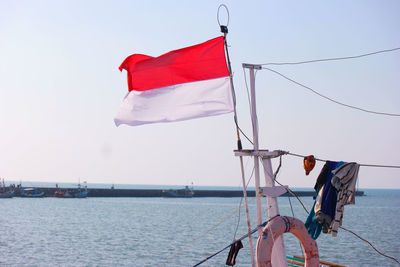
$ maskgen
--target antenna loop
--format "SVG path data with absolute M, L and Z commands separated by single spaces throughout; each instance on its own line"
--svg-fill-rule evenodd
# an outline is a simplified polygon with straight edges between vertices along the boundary
M 220 17 L 220 11 L 221 7 L 224 7 L 227 13 L 227 20 L 226 25 L 222 25 L 227 27 L 229 25 L 229 21 L 230 17 L 229 16 L 229 12 L 228 8 L 225 4 L 221 4 L 218 8 L 217 13 L 217 19 L 219 26 L 221 26 Z

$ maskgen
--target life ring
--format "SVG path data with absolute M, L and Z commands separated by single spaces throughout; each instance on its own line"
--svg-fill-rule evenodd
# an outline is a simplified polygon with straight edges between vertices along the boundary
M 318 247 L 316 241 L 311 238 L 308 233 L 303 222 L 298 219 L 292 217 L 282 216 L 278 216 L 267 224 L 263 230 L 262 235 L 258 239 L 256 251 L 257 263 L 258 267 L 272 267 L 271 258 L 273 245 L 275 240 L 285 232 L 289 232 L 296 236 L 301 243 L 305 256 L 305 266 L 310 267 L 319 266 L 319 258 Z

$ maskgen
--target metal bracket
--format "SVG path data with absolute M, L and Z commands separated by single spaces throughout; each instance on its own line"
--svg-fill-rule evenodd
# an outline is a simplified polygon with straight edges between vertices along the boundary
M 254 64 L 242 63 L 242 67 L 245 68 L 260 70 L 262 69 L 262 66 L 260 65 Z
M 274 197 L 278 197 L 288 192 L 288 186 L 286 185 L 284 186 L 264 187 L 260 187 L 260 194 L 264 196 Z
M 234 150 L 235 156 L 258 156 L 262 158 L 262 159 L 269 158 L 275 158 L 285 154 L 288 154 L 284 151 L 278 150 L 271 151 L 265 150 L 256 150 L 258 151 L 252 150 L 248 150 L 244 149 L 246 150 Z

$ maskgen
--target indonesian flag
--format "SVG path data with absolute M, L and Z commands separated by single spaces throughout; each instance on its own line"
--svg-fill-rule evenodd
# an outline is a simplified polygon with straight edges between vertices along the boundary
M 121 106 L 114 120 L 116 125 L 125 124 L 133 126 L 151 123 L 179 121 L 228 113 L 233 111 L 233 104 L 231 84 L 224 51 L 224 40 L 222 36 L 200 44 L 172 51 L 158 57 L 154 57 L 138 54 L 134 54 L 126 58 L 118 69 L 127 71 L 129 92 L 125 97 Z

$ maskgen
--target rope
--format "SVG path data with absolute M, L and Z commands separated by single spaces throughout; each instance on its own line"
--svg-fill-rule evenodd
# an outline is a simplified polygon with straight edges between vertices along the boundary
M 238 150 L 241 150 L 242 148 L 239 132 L 240 126 L 239 128 L 238 120 L 237 116 L 236 95 L 234 87 L 233 78 L 229 53 L 227 42 L 227 34 L 225 31 L 224 36 L 224 45 L 227 57 L 228 68 L 230 76 L 230 80 L 232 95 L 233 102 L 234 108 L 234 121 L 236 126 L 237 142 Z M 218 22 L 219 24 L 219 19 Z
M 274 174 L 274 179 L 277 183 L 277 176 L 279 173 L 280 169 L 282 165 L 282 154 L 279 158 L 279 167 L 278 165 L 277 169 Z M 289 195 L 288 194 L 288 199 L 290 206 L 291 212 L 293 217 L 295 217 L 295 216 L 291 200 Z M 303 258 L 304 256 L 304 252 L 303 252 L 301 243 L 298 239 L 298 241 Z
M 342 226 L 340 226 L 338 227 L 352 234 L 356 237 L 368 244 L 370 246 L 377 252 L 381 255 L 388 258 L 393 260 L 394 261 L 398 264 L 400 265 L 400 264 L 399 260 L 382 252 L 377 248 L 373 245 L 372 244 L 372 243 L 365 239 L 360 236 L 354 232 Z M 303 207 L 306 211 L 308 215 L 309 213 L 310 212 L 306 210 L 303 204 L 303 202 L 300 198 L 296 196 L 297 198 L 303 206 Z M 312 207 L 311 204 L 308 203 L 304 201 L 304 203 L 305 203 L 311 207 Z M 277 180 L 276 182 L 277 182 L 280 184 Z
M 382 252 L 378 249 L 372 245 L 372 243 L 365 239 L 360 236 L 354 232 L 342 226 L 340 226 L 338 227 L 352 234 L 356 237 L 365 242 L 370 246 L 377 252 L 381 255 L 390 259 L 391 259 L 400 265 L 400 263 L 397 259 Z M 299 197 L 291 190 L 288 187 L 288 192 L 294 196 L 298 199 L 300 203 L 303 207 L 307 214 L 309 214 L 309 212 L 305 207 L 303 203 L 303 202 L 309 206 L 309 207 L 313 207 L 312 206 L 311 204 L 304 201 Z M 274 176 L 274 180 L 280 185 L 282 186 L 282 184 L 278 181 L 276 179 L 277 173 L 278 173 L 281 166 L 281 158 L 280 161 L 279 166 Z M 289 196 L 289 201 L 293 217 L 294 217 L 294 214 L 291 202 Z M 295 154 L 292 155 L 298 156 L 305 157 L 303 156 Z M 287 152 L 286 154 L 293 154 L 288 152 Z
M 236 224 L 234 233 L 233 240 L 235 240 L 238 229 L 240 224 L 241 214 L 241 210 L 239 210 L 238 215 L 238 217 L 237 224 Z M 242 196 L 239 203 L 239 207 L 241 207 L 242 206 L 243 198 Z
M 365 242 L 381 255 L 390 259 L 391 259 L 400 265 L 400 264 L 399 260 L 380 251 L 379 249 L 372 245 L 372 243 L 365 239 L 360 236 L 354 232 L 342 226 L 340 226 L 338 227 L 352 234 L 356 237 Z M 300 202 L 305 210 L 306 210 L 307 214 L 309 214 L 309 211 L 304 207 L 303 202 L 297 195 L 296 197 Z M 305 203 L 311 207 L 312 207 L 311 204 L 308 203 L 304 201 L 304 203 Z M 276 182 L 277 182 L 280 184 L 277 180 Z M 295 196 L 294 192 L 293 193 Z
M 279 167 L 278 165 L 277 169 L 274 174 L 274 179 L 275 181 L 282 165 L 282 154 L 279 158 Z
M 305 206 L 303 205 L 305 204 L 309 206 L 311 206 L 310 204 L 303 200 L 295 193 L 291 190 L 292 189 L 287 188 L 287 191 L 293 196 L 297 198 L 300 203 L 307 214 L 309 214 L 309 212 Z M 275 183 L 276 181 L 279 185 L 283 186 L 280 182 L 275 179 Z
M 395 258 L 391 256 L 385 254 L 375 247 L 367 240 L 363 238 L 354 232 L 342 226 L 340 226 L 338 227 L 352 234 L 358 238 L 365 242 L 370 246 L 377 252 L 381 255 L 388 258 L 393 260 L 394 261 L 398 264 L 400 265 L 400 261 Z
M 265 67 L 262 68 L 265 69 L 278 75 L 306 89 L 307 89 L 321 97 L 326 99 L 332 102 L 343 106 L 361 111 L 378 115 L 395 116 L 400 116 L 400 114 L 381 112 L 373 111 L 343 103 L 328 97 L 305 85 L 302 84 L 290 78 L 279 72 L 269 68 Z
M 282 164 L 282 155 L 284 154 L 283 152 L 279 158 L 279 164 L 274 174 L 274 181 L 278 183 L 279 185 L 283 186 L 278 180 L 277 182 L 277 177 L 281 168 Z M 293 191 L 288 188 L 287 187 L 287 192 L 288 192 L 297 198 L 308 215 L 309 212 L 303 204 L 301 200 Z M 293 208 L 290 197 L 289 195 L 288 198 L 292 214 L 293 217 L 295 217 Z M 304 254 L 300 240 L 299 242 L 300 250 L 304 258 Z M 265 166 L 263 164 L 264 168 L 265 170 Z M 262 163 L 264 162 L 262 161 L 261 161 Z
M 242 67 L 244 76 L 245 83 L 247 95 L 249 107 L 250 113 L 252 113 L 252 107 L 251 103 L 249 90 L 247 80 L 246 71 L 245 73 L 245 68 Z M 253 143 L 245 134 L 245 136 L 249 142 L 253 145 Z
M 392 168 L 400 168 L 400 166 L 396 165 L 398 166 L 394 165 L 382 165 L 366 164 L 359 164 L 360 166 L 371 167 L 377 167 Z
M 391 168 L 400 168 L 400 165 L 387 165 L 369 164 L 362 164 L 361 162 L 360 166 L 369 167 L 374 167 Z M 290 155 L 303 158 L 306 156 L 294 153 L 288 152 L 283 151 L 284 154 Z M 318 161 L 326 162 L 328 160 L 316 158 L 314 159 Z
M 303 208 L 306 212 L 308 214 L 309 212 L 303 204 L 302 202 L 304 202 L 289 188 L 287 188 L 287 192 L 289 192 L 292 196 L 296 197 L 303 207 Z M 280 185 L 282 186 L 284 185 L 280 183 L 276 178 L 277 171 L 276 174 L 274 174 L 274 181 Z M 265 166 L 263 161 L 260 158 L 261 163 L 264 168 L 264 170 L 267 170 Z M 309 203 L 305 202 L 307 205 L 311 205 Z M 285 155 L 288 152 L 284 152 Z M 277 172 L 278 171 L 280 167 L 279 166 Z M 280 164 L 281 166 L 281 161 Z
M 365 54 L 358 55 L 354 56 L 342 57 L 333 58 L 319 59 L 305 61 L 295 62 L 272 63 L 268 63 L 260 64 L 258 65 L 293 65 L 304 64 L 320 62 L 328 61 L 332 61 L 345 60 L 359 58 L 374 55 L 376 54 L 390 52 L 395 51 L 400 49 L 400 47 L 397 48 L 382 50 Z
M 206 231 L 204 232 L 196 238 L 191 241 L 188 245 L 179 250 L 174 254 L 168 258 L 163 262 L 158 266 L 163 266 L 167 263 L 172 259 L 177 256 L 185 250 L 191 246 L 203 237 L 209 233 L 214 230 L 223 223 L 225 222 L 240 210 L 243 206 L 243 205 L 241 206 L 228 215 L 215 225 Z M 249 200 L 251 201 L 255 199 L 256 198 L 253 198 Z
M 238 217 L 238 221 L 235 229 L 234 238 L 233 238 L 235 241 L 236 236 L 240 221 L 240 215 L 241 213 L 239 208 Z M 247 191 L 247 188 L 253 176 L 255 168 L 253 166 L 252 172 L 247 182 L 245 187 Z M 241 207 L 242 206 L 243 196 L 241 198 L 239 207 Z
M 192 241 L 189 245 L 183 248 L 166 260 L 159 266 L 162 266 L 169 262 L 173 258 L 180 254 L 184 250 L 192 245 L 205 235 L 214 230 L 220 225 L 240 210 L 244 206 L 240 206 L 240 207 L 226 217 L 220 222 L 210 229 L 208 230 L 197 238 Z M 374 246 L 368 241 L 352 231 L 342 226 L 339 227 L 344 230 L 349 232 L 361 240 L 365 242 L 381 255 L 391 259 L 400 265 L 399 261 L 397 259 L 382 252 Z M 247 237 L 248 237 L 249 233 L 247 233 L 237 240 L 236 240 L 227 246 L 215 253 L 207 257 L 192 267 L 198 266 L 203 263 L 225 250 L 235 243 L 236 241 L 240 240 L 240 241 Z M 305 204 L 312 208 L 312 205 L 303 200 L 298 196 L 293 191 L 288 188 L 288 192 L 292 195 L 297 198 L 300 203 L 308 215 L 309 212 L 304 205 Z M 255 233 L 260 227 L 264 227 L 267 223 L 279 215 L 276 215 L 257 227 L 251 231 L 251 234 Z M 275 182 L 282 186 L 282 184 L 278 181 L 277 181 L 275 176 Z M 246 186 L 250 183 L 250 178 L 249 180 Z M 256 198 L 252 198 L 250 201 L 254 200 Z M 292 154 L 287 152 L 286 154 Z M 299 156 L 301 155 L 296 155 Z
M 288 196 L 288 200 L 290 205 L 292 216 L 295 217 L 294 211 L 292 205 L 291 198 L 292 197 Z M 304 257 L 304 254 L 300 240 L 298 240 L 299 245 L 300 249 L 301 252 L 303 257 Z
M 194 267 L 198 266 L 208 260 L 217 255 L 231 246 L 238 241 L 242 241 L 244 239 L 248 237 L 248 233 L 247 233 L 227 246 L 215 253 L 207 257 L 198 263 L 192 266 Z M 259 228 L 264 227 L 266 226 L 268 222 L 281 215 L 277 214 L 278 215 L 274 216 L 263 223 L 254 228 L 251 232 L 251 234 L 255 233 Z
M 229 11 L 226 5 L 222 4 L 221 4 L 218 9 L 217 14 L 217 20 L 222 32 L 224 33 L 224 45 L 226 53 L 229 73 L 230 75 L 230 82 L 232 89 L 232 95 L 234 107 L 234 122 L 236 126 L 237 142 L 238 150 L 241 150 L 242 148 L 239 132 L 239 130 L 252 145 L 253 143 L 242 130 L 239 125 L 238 121 L 237 112 L 237 108 L 236 93 L 234 87 L 233 78 L 233 74 L 232 70 L 227 41 L 227 34 L 228 32 L 227 27 L 229 24 Z M 221 22 L 220 24 L 219 16 L 219 12 L 221 7 L 223 7 L 226 9 L 228 16 L 228 20 L 226 26 L 226 31 L 222 31 Z

